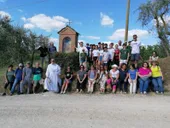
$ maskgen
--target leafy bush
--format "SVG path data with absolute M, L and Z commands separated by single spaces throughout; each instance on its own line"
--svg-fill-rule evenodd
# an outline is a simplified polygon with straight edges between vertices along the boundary
M 79 69 L 79 57 L 78 53 L 72 52 L 74 53 L 57 53 L 56 56 L 55 61 L 56 59 L 56 63 L 60 65 L 62 69 L 62 72 L 64 72 L 64 70 L 68 67 L 66 66 L 70 66 L 73 71 L 78 71 Z

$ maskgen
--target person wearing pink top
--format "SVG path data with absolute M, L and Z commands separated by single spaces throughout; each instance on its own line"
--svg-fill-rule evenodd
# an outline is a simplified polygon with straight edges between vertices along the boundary
M 140 92 L 142 94 L 147 94 L 148 87 L 149 83 L 149 77 L 151 77 L 152 73 L 149 67 L 149 64 L 146 62 L 144 62 L 142 67 L 140 68 L 139 69 L 138 74 L 139 78 L 139 82 Z

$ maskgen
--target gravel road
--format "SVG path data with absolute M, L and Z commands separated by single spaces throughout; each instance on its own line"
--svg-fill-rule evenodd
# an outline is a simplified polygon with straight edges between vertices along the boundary
M 138 95 L 126 95 L 120 94 L 114 95 L 110 94 L 104 95 L 97 94 L 93 95 L 79 94 L 75 94 L 63 95 L 51 93 L 46 93 L 42 94 L 28 95 L 0 97 L 0 128 L 170 128 L 170 97 L 166 96 L 160 96 L 152 95 L 148 96 Z

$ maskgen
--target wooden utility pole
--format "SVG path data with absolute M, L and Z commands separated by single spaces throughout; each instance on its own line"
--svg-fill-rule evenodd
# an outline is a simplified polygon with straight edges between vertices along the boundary
M 130 7 L 130 0 L 127 0 L 127 5 L 126 18 L 126 26 L 125 33 L 125 37 L 124 41 L 127 42 L 128 40 L 128 35 L 129 25 L 129 21 Z

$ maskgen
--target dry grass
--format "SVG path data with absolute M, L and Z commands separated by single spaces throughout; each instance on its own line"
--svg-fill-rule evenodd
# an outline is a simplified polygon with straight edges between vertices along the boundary
M 168 58 L 164 58 L 159 60 L 159 64 L 162 70 L 164 77 L 165 81 L 164 82 L 165 90 L 170 91 L 170 57 L 166 57 Z

